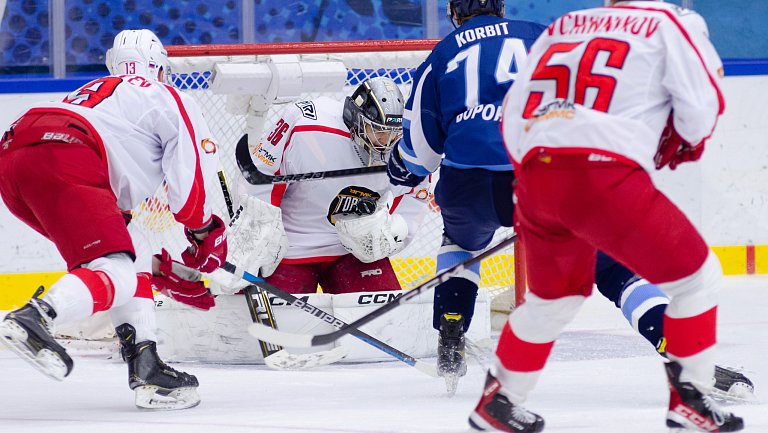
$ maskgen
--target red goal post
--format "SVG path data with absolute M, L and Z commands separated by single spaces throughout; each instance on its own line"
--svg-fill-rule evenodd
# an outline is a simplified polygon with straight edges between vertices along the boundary
M 437 40 L 398 40 L 178 46 L 167 47 L 171 65 L 171 84 L 194 97 L 200 104 L 210 128 L 220 147 L 221 168 L 228 178 L 231 190 L 236 191 L 240 177 L 234 157 L 234 146 L 244 133 L 249 133 L 250 144 L 256 144 L 262 131 L 277 119 L 277 114 L 285 105 L 300 100 L 326 95 L 341 99 L 350 94 L 361 81 L 373 76 L 386 75 L 393 79 L 408 97 L 415 69 L 427 56 Z M 425 219 L 412 244 L 391 259 L 403 288 L 412 287 L 435 273 L 436 253 L 442 238 L 442 223 L 438 209 L 433 209 Z M 495 309 L 507 311 L 520 299 L 525 290 L 522 255 L 517 245 L 484 261 L 481 268 L 481 286 L 490 292 Z M 135 212 L 135 221 L 144 228 L 153 248 L 163 247 L 180 251 L 185 241 L 168 210 L 162 187 L 153 198 Z M 227 216 L 224 199 L 219 198 L 216 213 Z M 511 234 L 511 229 L 502 229 L 496 234 L 494 242 Z

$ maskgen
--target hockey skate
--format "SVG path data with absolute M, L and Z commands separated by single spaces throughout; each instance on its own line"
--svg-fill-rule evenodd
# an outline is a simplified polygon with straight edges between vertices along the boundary
M 744 427 L 743 419 L 732 414 L 719 407 L 715 401 L 695 388 L 691 383 L 678 381 L 682 368 L 677 362 L 666 362 L 665 367 L 669 381 L 670 401 L 666 424 L 673 432 L 682 431 L 729 432 L 741 431 Z
M 438 340 L 438 350 L 437 369 L 438 375 L 445 379 L 447 391 L 450 395 L 454 395 L 457 389 L 459 378 L 465 375 L 467 370 L 465 355 L 464 318 L 459 313 L 444 313 L 440 319 L 440 328 Z
M 56 380 L 62 381 L 72 370 L 73 361 L 64 348 L 54 339 L 52 327 L 56 314 L 51 305 L 36 297 L 41 294 L 44 288 L 40 287 L 33 298 L 24 306 L 9 313 L 0 324 L 0 341 L 44 374 Z
M 166 410 L 186 409 L 196 406 L 201 402 L 196 390 L 199 384 L 195 376 L 174 369 L 165 364 L 158 356 L 155 341 L 135 342 L 135 328 L 128 324 L 122 324 L 115 329 L 120 340 L 121 348 L 121 353 L 128 365 L 129 381 L 129 387 L 136 392 L 135 402 L 136 406 L 143 409 Z
M 712 384 L 714 388 L 713 393 L 713 397 L 722 400 L 742 400 L 751 401 L 756 400 L 754 393 L 754 383 L 742 373 L 736 369 L 716 365 Z M 666 358 L 666 340 L 663 336 L 656 347 L 658 353 Z
M 713 378 L 713 396 L 720 399 L 730 399 L 751 401 L 756 399 L 754 392 L 754 383 L 742 373 L 737 370 L 728 367 L 716 366 L 715 367 L 715 374 Z
M 527 410 L 522 406 L 511 403 L 506 396 L 500 393 L 502 387 L 499 381 L 489 372 L 486 379 L 485 389 L 479 403 L 469 417 L 469 423 L 473 431 L 498 431 L 516 433 L 537 433 L 542 431 L 544 427 L 544 420 L 538 415 Z

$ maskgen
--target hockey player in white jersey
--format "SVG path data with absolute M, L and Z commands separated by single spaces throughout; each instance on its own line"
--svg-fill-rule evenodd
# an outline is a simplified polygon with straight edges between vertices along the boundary
M 485 390 L 469 422 L 477 430 L 496 430 L 508 432 L 540 432 L 544 419 L 521 406 L 537 380 L 559 333 L 576 313 L 595 283 L 596 251 L 603 251 L 661 288 L 672 297 L 664 316 L 670 401 L 666 425 L 674 429 L 729 432 L 743 429 L 743 420 L 718 406 L 711 398 L 717 303 L 721 272 L 717 259 L 685 215 L 653 186 L 648 171 L 699 159 L 725 105 L 719 85 L 723 65 L 708 38 L 705 21 L 693 11 L 651 0 L 610 2 L 614 6 L 571 12 L 552 23 L 533 46 L 530 56 L 505 99 L 502 128 L 504 141 L 516 170 L 516 227 L 524 243 L 530 291 L 524 304 L 512 313 L 499 341 L 497 360 L 488 375 Z
M 181 256 L 187 265 L 209 273 L 226 260 L 227 242 L 222 219 L 212 214 L 206 190 L 218 161 L 216 145 L 195 101 L 160 82 L 168 68 L 163 47 L 154 35 L 146 31 L 120 33 L 109 56 L 114 61 L 110 69 L 122 74 L 96 79 L 68 95 L 62 102 L 42 103 L 24 113 L 3 136 L 0 152 L 0 194 L 9 211 L 55 244 L 67 264 L 68 273 L 54 283 L 43 297 L 40 290 L 27 305 L 8 314 L 0 326 L 0 340 L 47 376 L 61 381 L 73 369 L 73 361 L 52 336 L 53 326 L 83 319 L 99 311 L 110 311 L 129 369 L 129 386 L 136 391 L 136 405 L 147 409 L 177 409 L 195 406 L 200 400 L 196 390 L 198 383 L 196 377 L 170 368 L 159 359 L 156 349 L 152 296 L 148 277 L 137 280 L 137 270 L 147 271 L 152 267 L 146 250 L 133 242 L 123 215 L 151 195 L 166 180 L 170 208 L 176 220 L 185 226 L 190 246 Z
M 505 58 L 511 71 L 516 71 L 516 65 L 525 60 L 525 50 L 518 50 L 512 58 L 503 56 L 504 48 L 517 38 L 528 48 L 546 27 L 532 23 L 506 20 L 492 15 L 503 14 L 504 2 L 500 0 L 449 0 L 449 9 L 461 24 L 455 32 L 445 38 L 417 71 L 414 79 L 419 83 L 406 104 L 403 140 L 395 149 L 389 165 L 390 181 L 401 186 L 420 178 L 416 173 L 427 173 L 440 162 L 441 178 L 436 189 L 436 196 L 444 221 L 444 241 L 437 259 L 438 272 L 488 245 L 495 231 L 502 226 L 511 226 L 513 217 L 512 185 L 515 175 L 503 144 L 497 118 L 478 115 L 493 101 L 499 104 L 513 81 L 497 81 L 498 64 Z M 601 251 L 597 258 L 595 277 L 597 289 L 620 309 L 634 329 L 645 338 L 664 356 L 663 319 L 669 300 L 661 290 Z M 433 326 L 440 331 L 438 353 L 438 370 L 446 379 L 450 392 L 456 384 L 456 374 L 461 375 L 466 371 L 463 334 L 472 320 L 479 269 L 475 268 L 449 280 L 435 289 Z M 714 379 L 717 391 L 730 397 L 750 397 L 753 383 L 739 371 L 717 366 Z M 467 76 L 464 68 L 448 68 L 442 64 L 453 58 L 460 58 L 476 49 L 482 62 Z M 465 35 L 492 23 L 506 23 L 509 33 L 480 38 L 467 43 Z M 460 88 L 470 88 L 476 72 L 482 78 L 475 107 L 464 106 L 466 98 Z M 468 82 L 456 90 L 456 79 Z M 466 119 L 465 113 L 479 113 Z M 457 119 L 447 124 L 441 119 Z M 460 51 L 454 55 L 458 43 Z
M 295 184 L 247 187 L 252 205 L 279 209 L 287 238 L 287 252 L 266 255 L 261 262 L 249 262 L 248 268 L 258 269 L 268 282 L 291 293 L 315 293 L 319 284 L 325 293 L 336 294 L 353 292 L 399 290 L 400 286 L 388 258 L 402 249 L 415 232 L 425 210 L 426 187 L 391 189 L 385 173 L 379 173 Z M 287 107 L 250 153 L 258 171 L 266 175 L 283 175 L 382 165 L 392 147 L 402 134 L 403 97 L 396 83 L 387 77 L 377 77 L 362 82 L 344 102 L 327 97 L 297 102 Z

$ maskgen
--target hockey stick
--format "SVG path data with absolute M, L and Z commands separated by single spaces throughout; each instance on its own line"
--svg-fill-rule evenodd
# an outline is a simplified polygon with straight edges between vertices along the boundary
M 254 185 L 279 184 L 285 184 L 329 178 L 354 176 L 386 172 L 387 166 L 383 165 L 316 172 L 272 176 L 261 173 L 252 161 L 250 151 L 248 147 L 248 134 L 244 134 L 237 143 L 235 153 L 237 164 L 246 181 Z
M 257 287 L 253 285 L 249 285 L 244 289 L 248 310 L 253 323 L 258 323 L 277 329 L 276 322 L 267 295 Z M 234 218 L 235 214 L 232 198 L 226 178 L 225 173 L 220 170 L 217 174 L 227 209 L 230 219 Z M 282 350 L 282 347 L 262 340 L 258 340 L 262 354 L 264 359 Z
M 457 275 L 469 267 L 478 263 L 513 243 L 517 240 L 517 234 L 513 234 L 493 247 L 483 252 L 439 273 L 434 277 L 418 286 L 406 292 L 401 296 L 361 317 L 349 324 L 339 321 L 326 313 L 316 315 L 322 320 L 326 321 L 339 329 L 330 333 L 315 335 L 298 334 L 283 332 L 258 324 L 254 324 L 249 327 L 249 332 L 256 338 L 288 347 L 309 347 L 328 344 L 347 334 L 355 332 L 358 328 L 393 309 L 412 298 L 427 290 L 431 289 Z M 249 281 L 258 281 L 257 277 L 242 271 L 226 269 L 229 271 Z
M 345 322 L 319 308 L 305 302 L 293 295 L 284 291 L 281 289 L 270 284 L 261 278 L 247 272 L 238 270 L 232 263 L 226 262 L 221 268 L 257 286 L 264 291 L 271 293 L 271 294 L 284 300 L 291 306 L 314 316 L 320 320 L 330 324 L 340 330 L 344 330 L 350 326 Z M 370 345 L 432 377 L 437 377 L 436 366 L 416 359 L 409 355 L 402 352 L 366 333 L 358 329 L 354 328 L 345 332 L 350 334 Z M 269 328 L 277 332 L 282 332 L 272 328 Z M 261 327 L 267 326 L 259 325 Z

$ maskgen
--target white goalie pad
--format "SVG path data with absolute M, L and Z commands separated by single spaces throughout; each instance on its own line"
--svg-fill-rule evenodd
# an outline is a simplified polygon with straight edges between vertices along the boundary
M 228 232 L 228 261 L 241 269 L 258 276 L 266 277 L 272 274 L 288 250 L 288 240 L 282 222 L 281 209 L 263 201 L 251 196 L 243 195 L 241 199 L 241 207 L 230 225 Z M 249 284 L 221 269 L 217 270 L 208 275 L 211 291 L 215 294 L 234 294 Z
M 219 296 L 214 307 L 206 312 L 175 302 L 170 302 L 162 295 L 157 295 L 158 349 L 163 360 L 174 362 L 205 362 L 231 364 L 265 364 L 258 341 L 249 335 L 247 330 L 252 321 L 243 295 Z M 362 327 L 362 331 L 413 357 L 419 358 L 436 356 L 438 333 L 432 327 L 433 293 L 425 293 L 412 299 Z M 403 293 L 401 290 L 380 292 L 362 292 L 334 295 L 325 294 L 297 295 L 302 300 L 349 323 L 365 315 Z M 332 344 L 309 348 L 286 348 L 292 359 L 306 360 L 311 353 L 326 352 L 323 359 L 328 363 L 328 356 L 347 354 L 341 363 L 396 361 L 393 357 L 349 334 Z M 288 332 L 315 335 L 337 330 L 332 325 L 288 304 L 283 300 L 269 295 L 270 302 L 278 329 Z M 466 338 L 474 341 L 487 341 L 491 335 L 489 298 L 487 292 L 481 288 L 477 297 L 474 317 Z M 287 368 L 299 368 L 293 364 Z
M 335 220 L 335 225 L 340 241 L 345 248 L 363 263 L 370 263 L 395 254 L 404 248 L 408 232 L 408 225 L 400 214 L 389 214 L 393 201 L 393 195 L 389 192 L 377 201 L 376 209 L 373 214 L 363 216 L 353 215 L 336 215 Z

